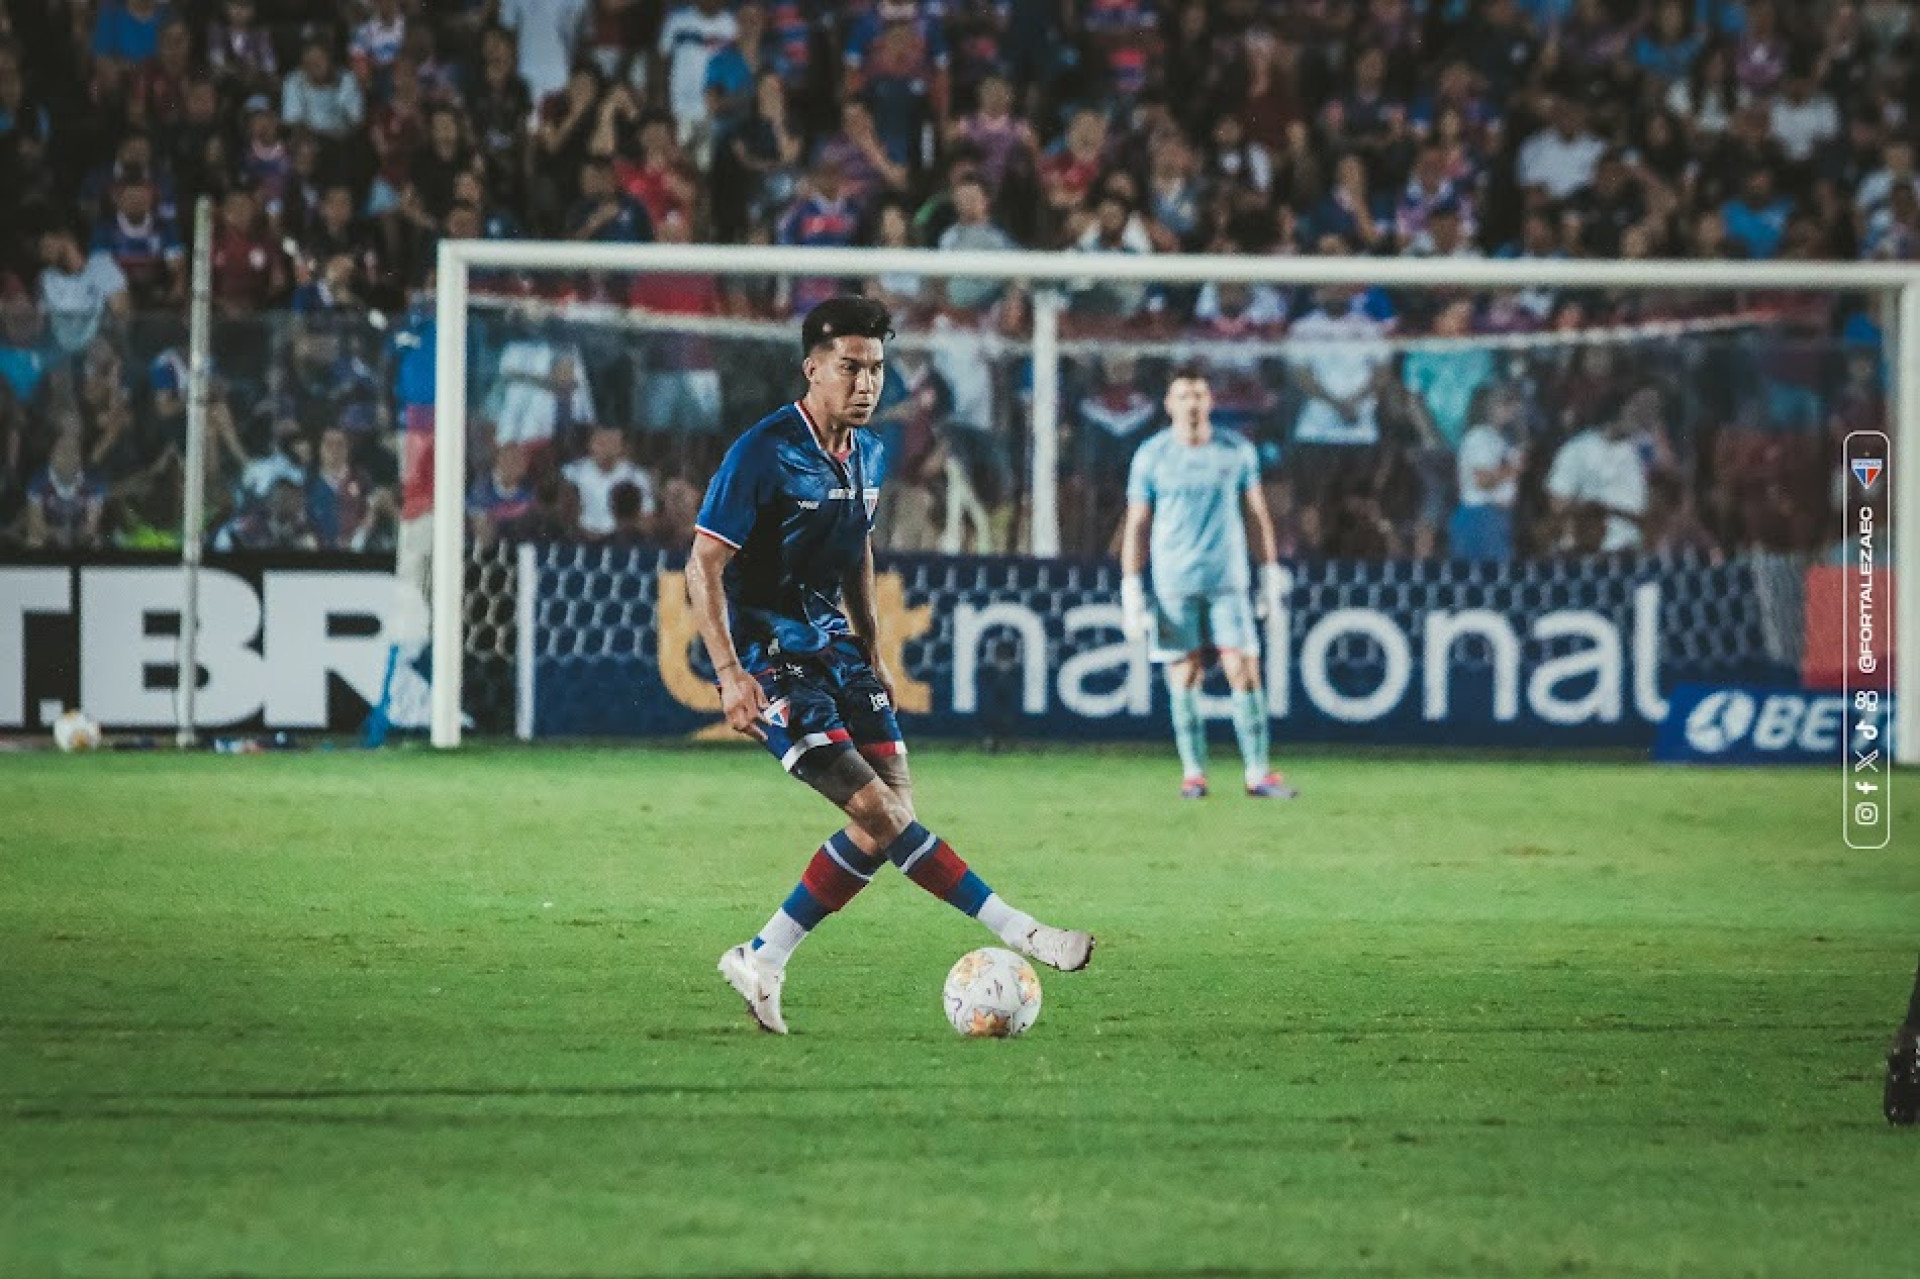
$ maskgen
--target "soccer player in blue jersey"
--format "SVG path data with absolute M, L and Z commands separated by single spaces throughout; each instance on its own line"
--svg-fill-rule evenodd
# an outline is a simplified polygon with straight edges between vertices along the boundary
M 1248 525 L 1253 529 L 1261 565 L 1259 616 L 1269 616 L 1281 607 L 1281 583 L 1273 525 L 1260 486 L 1257 454 L 1248 440 L 1211 425 L 1212 398 L 1205 374 L 1184 368 L 1171 379 L 1164 403 L 1171 425 L 1141 444 L 1130 467 L 1122 551 L 1122 624 L 1128 635 L 1151 640 L 1154 661 L 1165 664 L 1176 744 L 1184 771 L 1181 796 L 1194 800 L 1207 796 L 1205 728 L 1197 700 L 1212 655 L 1217 652 L 1231 689 L 1234 728 L 1243 759 L 1246 793 L 1255 798 L 1292 798 L 1297 794 L 1270 765 L 1267 705 L 1262 691 L 1259 634 L 1249 600 Z M 1149 562 L 1149 544 L 1153 588 L 1149 594 L 1143 574 Z
M 795 948 L 823 918 L 843 907 L 890 861 L 915 883 L 985 925 L 1006 945 L 1063 972 L 1086 967 L 1095 942 L 1091 934 L 1046 926 L 997 897 L 946 842 L 916 821 L 906 751 L 894 713 L 891 675 L 878 649 L 871 528 L 878 495 L 877 444 L 865 430 L 878 407 L 891 321 L 884 305 L 845 295 L 822 302 L 804 318 L 801 337 L 806 393 L 749 428 L 731 447 L 704 495 L 687 576 L 693 608 L 718 680 L 724 714 L 733 729 L 761 741 L 788 771 L 842 809 L 849 823 L 815 851 L 797 886 L 754 939 L 724 952 L 718 966 L 764 1031 L 787 1034 L 781 1006 L 785 967 Z

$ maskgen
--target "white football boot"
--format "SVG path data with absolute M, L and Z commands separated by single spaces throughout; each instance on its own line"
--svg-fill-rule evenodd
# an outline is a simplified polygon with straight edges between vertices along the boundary
M 1015 943 L 1021 952 L 1038 962 L 1063 972 L 1075 972 L 1088 966 L 1096 939 L 1090 933 L 1060 929 L 1041 924 L 1037 924 Z
M 744 1000 L 748 1014 L 762 1030 L 774 1034 L 785 1035 L 789 1032 L 781 1011 L 781 998 L 785 970 L 772 968 L 755 961 L 750 945 L 743 944 L 731 948 L 722 955 L 718 963 L 719 972 Z

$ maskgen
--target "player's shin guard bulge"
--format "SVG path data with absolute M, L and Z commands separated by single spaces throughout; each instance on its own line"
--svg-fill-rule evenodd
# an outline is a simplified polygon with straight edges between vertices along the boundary
M 1040 962 L 1065 972 L 1086 967 L 1095 943 L 1091 934 L 1049 927 L 1001 900 L 948 844 L 916 821 L 911 823 L 889 847 L 886 854 L 913 882 L 970 916 L 975 917 L 1007 945 Z
M 911 822 L 887 849 L 885 855 L 914 883 L 970 916 L 977 916 L 990 890 L 946 842 L 917 822 Z
M 828 913 L 843 909 L 870 882 L 872 873 L 882 862 L 863 853 L 845 833 L 837 834 L 816 852 L 803 873 L 801 884 Z

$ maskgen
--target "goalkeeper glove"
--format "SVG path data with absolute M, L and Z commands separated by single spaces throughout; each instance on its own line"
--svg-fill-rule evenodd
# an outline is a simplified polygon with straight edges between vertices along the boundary
M 1260 571 L 1260 580 L 1255 602 L 1255 615 L 1263 620 L 1277 615 L 1282 609 L 1285 592 L 1284 573 L 1277 561 L 1262 564 Z
M 1121 585 L 1122 629 L 1129 638 L 1147 638 L 1153 631 L 1152 619 L 1148 609 L 1144 584 L 1140 574 L 1124 576 Z

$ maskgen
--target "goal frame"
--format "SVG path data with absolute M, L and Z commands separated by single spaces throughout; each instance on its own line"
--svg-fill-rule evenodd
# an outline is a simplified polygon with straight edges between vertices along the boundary
M 432 672 L 431 744 L 441 749 L 460 746 L 468 389 L 466 383 L 469 283 L 474 269 L 862 278 L 890 274 L 997 279 L 1033 287 L 1031 485 L 1033 509 L 1032 555 L 1058 554 L 1061 289 L 1097 283 L 1247 284 L 1523 290 L 1533 288 L 1661 291 L 1870 293 L 1877 298 L 1891 384 L 1889 435 L 1899 458 L 1890 495 L 1896 568 L 1920 566 L 1920 518 L 1897 518 L 1895 511 L 1920 512 L 1920 454 L 1913 447 L 1920 429 L 1920 264 L 1832 262 L 1611 261 L 1118 254 L 706 245 L 631 245 L 542 241 L 442 240 L 437 254 L 434 491 L 431 588 Z M 1920 670 L 1920 592 L 1895 590 L 1895 673 Z M 1895 745 L 1899 764 L 1920 762 L 1920 696 L 1896 698 Z

